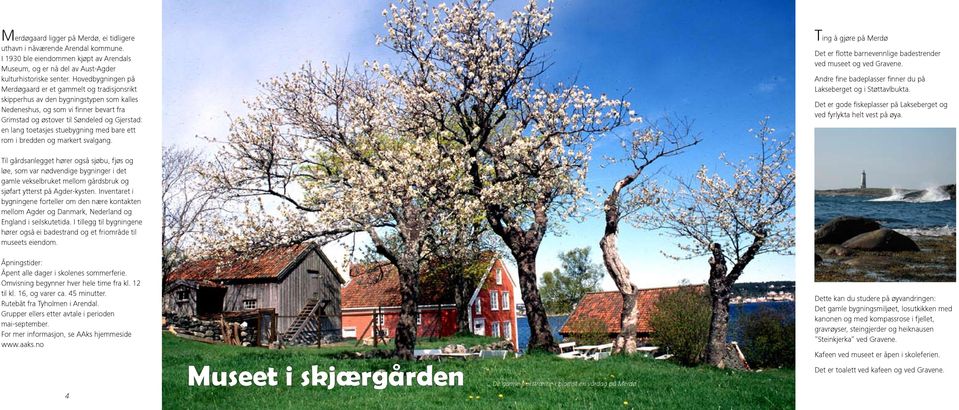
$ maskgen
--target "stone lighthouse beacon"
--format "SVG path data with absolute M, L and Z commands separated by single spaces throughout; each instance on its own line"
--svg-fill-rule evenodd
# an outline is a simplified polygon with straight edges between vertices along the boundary
M 861 174 L 861 180 L 860 189 L 865 189 L 867 188 L 866 181 L 866 174 L 864 170 L 863 170 Z

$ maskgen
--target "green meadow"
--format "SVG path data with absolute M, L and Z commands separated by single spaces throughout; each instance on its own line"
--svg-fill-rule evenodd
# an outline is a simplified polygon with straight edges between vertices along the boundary
M 793 369 L 779 369 L 750 372 L 723 370 L 703 366 L 690 368 L 648 358 L 615 356 L 599 361 L 566 360 L 545 354 L 528 355 L 518 358 L 403 362 L 390 359 L 342 359 L 345 352 L 370 350 L 374 348 L 346 343 L 320 348 L 293 348 L 276 350 L 203 343 L 185 339 L 163 332 L 163 406 L 170 409 L 242 408 L 367 408 L 499 408 L 512 409 L 555 408 L 646 408 L 661 409 L 682 408 L 709 409 L 732 408 L 795 408 L 795 377 Z M 329 390 L 324 386 L 299 386 L 300 373 L 316 365 L 324 371 L 333 366 L 342 371 L 359 371 L 391 370 L 397 362 L 403 371 L 421 371 L 431 364 L 434 371 L 463 372 L 463 386 L 437 387 L 387 387 L 381 391 L 368 387 L 339 387 Z M 271 367 L 280 372 L 280 387 L 197 387 L 188 385 L 188 368 L 191 364 L 199 369 L 208 364 L 214 371 L 260 371 Z M 488 342 L 483 338 L 471 336 L 420 342 L 417 347 L 427 348 L 456 343 L 468 346 Z M 284 373 L 287 366 L 293 366 L 294 386 L 286 386 Z

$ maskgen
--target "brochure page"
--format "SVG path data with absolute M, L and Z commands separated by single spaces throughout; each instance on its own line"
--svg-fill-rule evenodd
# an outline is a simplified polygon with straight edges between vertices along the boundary
M 0 394 L 3 408 L 445 408 L 832 409 L 954 408 L 950 395 L 959 378 L 956 255 L 957 6 L 945 1 L 785 1 L 373 0 L 193 1 L 44 0 L 0 5 Z

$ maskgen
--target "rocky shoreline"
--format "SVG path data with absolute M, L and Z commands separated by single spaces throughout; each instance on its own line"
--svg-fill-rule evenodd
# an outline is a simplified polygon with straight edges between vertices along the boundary
M 818 228 L 815 235 L 816 241 L 815 281 L 820 282 L 882 281 L 940 282 L 954 282 L 956 278 L 956 235 L 934 236 L 908 236 L 881 226 L 876 220 L 853 216 L 843 216 L 834 219 Z

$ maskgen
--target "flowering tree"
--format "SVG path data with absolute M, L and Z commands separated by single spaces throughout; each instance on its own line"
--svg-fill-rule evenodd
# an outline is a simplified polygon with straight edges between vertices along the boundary
M 659 200 L 660 189 L 643 173 L 658 160 L 678 155 L 700 142 L 699 136 L 691 134 L 690 123 L 685 120 L 675 121 L 665 118 L 658 123 L 636 130 L 628 136 L 620 138 L 622 153 L 621 157 L 610 157 L 606 160 L 612 165 L 625 164 L 625 175 L 614 183 L 603 202 L 605 221 L 604 236 L 599 242 L 607 272 L 614 281 L 623 298 L 623 307 L 621 315 L 621 331 L 614 343 L 614 351 L 632 354 L 636 352 L 637 302 L 638 288 L 631 280 L 629 270 L 621 260 L 617 244 L 620 222 L 625 219 L 638 217 L 638 212 Z
M 724 154 L 720 157 L 728 169 L 728 176 L 712 173 L 703 165 L 692 181 L 679 181 L 679 186 L 654 206 L 659 220 L 658 225 L 673 235 L 690 241 L 678 245 L 688 258 L 709 255 L 709 283 L 712 307 L 707 353 L 707 362 L 722 368 L 728 327 L 730 294 L 733 286 L 749 263 L 759 255 L 766 253 L 791 254 L 794 246 L 794 207 L 795 173 L 792 163 L 792 136 L 780 141 L 772 137 L 775 131 L 767 126 L 768 119 L 764 119 L 755 135 L 759 148 L 758 152 L 739 162 L 728 161 Z M 726 261 L 730 261 L 734 264 L 730 268 Z
M 547 28 L 552 18 L 552 0 L 543 9 L 533 0 L 504 19 L 497 18 L 490 8 L 492 2 L 484 0 L 462 0 L 429 8 L 415 1 L 407 1 L 386 11 L 388 35 L 377 40 L 404 57 L 403 73 L 390 77 L 417 106 L 419 117 L 435 125 L 440 135 L 452 142 L 448 147 L 452 155 L 464 155 L 466 180 L 472 185 L 467 194 L 481 203 L 490 229 L 502 238 L 517 262 L 519 282 L 530 325 L 530 349 L 556 349 L 537 286 L 535 261 L 540 244 L 553 218 L 567 217 L 576 211 L 578 202 L 585 193 L 584 181 L 593 138 L 627 123 L 633 119 L 627 102 L 591 93 L 587 87 L 560 84 L 546 88 L 538 82 L 548 66 L 537 51 L 551 34 Z
M 477 210 L 510 250 L 518 264 L 519 280 L 530 324 L 530 349 L 556 349 L 536 285 L 535 257 L 552 218 L 571 215 L 585 192 L 584 181 L 593 138 L 633 120 L 628 103 L 592 94 L 587 87 L 558 85 L 547 89 L 537 82 L 548 66 L 535 52 L 549 36 L 552 2 L 542 9 L 532 0 L 503 20 L 490 11 L 491 0 L 462 0 L 433 7 L 411 0 L 385 10 L 387 34 L 376 40 L 397 53 L 400 63 L 395 67 L 370 61 L 359 71 L 310 67 L 264 84 L 264 95 L 250 103 L 250 115 L 234 119 L 229 141 L 208 171 L 212 181 L 238 197 L 274 197 L 287 205 L 279 222 L 254 214 L 242 229 L 259 238 L 325 237 L 359 231 L 368 232 L 378 252 L 397 266 L 402 284 L 403 306 L 396 339 L 399 355 L 409 356 L 415 336 L 415 304 L 419 266 L 428 255 L 430 227 L 440 225 L 453 231 L 471 225 Z M 255 243 L 246 235 L 223 235 L 240 248 Z M 399 240 L 383 240 L 384 229 Z
M 188 249 L 202 229 L 202 221 L 219 210 L 220 204 L 213 191 L 203 189 L 196 169 L 204 163 L 202 153 L 196 149 L 168 146 L 163 148 L 162 160 L 161 201 L 163 218 L 162 231 L 162 270 L 164 277 L 187 257 Z
M 416 318 L 421 263 L 427 258 L 432 227 L 441 226 L 454 229 L 477 215 L 470 211 L 472 198 L 450 194 L 467 191 L 469 181 L 457 176 L 465 166 L 457 161 L 463 156 L 447 154 L 448 142 L 417 114 L 415 97 L 396 86 L 394 74 L 386 67 L 370 63 L 365 70 L 352 72 L 324 65 L 315 71 L 309 64 L 297 72 L 278 77 L 263 85 L 263 95 L 248 103 L 249 115 L 233 118 L 228 139 L 205 172 L 211 182 L 238 199 L 272 197 L 285 204 L 276 216 L 255 207 L 232 226 L 223 225 L 213 230 L 217 241 L 239 251 L 315 238 L 328 238 L 355 232 L 367 232 L 377 252 L 396 266 L 400 277 L 401 309 L 395 339 L 397 356 L 411 359 L 416 337 Z

